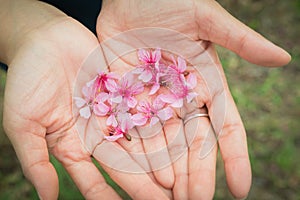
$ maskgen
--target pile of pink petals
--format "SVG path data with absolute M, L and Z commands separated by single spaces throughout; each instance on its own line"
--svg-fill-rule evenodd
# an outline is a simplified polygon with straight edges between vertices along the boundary
M 177 56 L 177 60 L 173 59 L 173 63 L 169 64 L 161 58 L 161 50 L 157 49 L 153 51 L 149 50 L 141 49 L 138 52 L 139 63 L 134 70 L 123 75 L 121 79 L 115 74 L 111 72 L 98 72 L 95 78 L 85 84 L 82 90 L 83 97 L 74 97 L 75 104 L 79 109 L 80 116 L 86 119 L 90 118 L 92 113 L 100 117 L 106 117 L 106 124 L 108 127 L 108 135 L 103 137 L 109 141 L 115 141 L 120 138 L 124 137 L 130 141 L 131 137 L 128 133 L 129 130 L 137 126 L 143 126 L 147 124 L 152 126 L 159 122 L 162 123 L 173 117 L 173 108 L 180 108 L 184 105 L 184 101 L 189 104 L 197 95 L 193 90 L 197 84 L 197 78 L 195 74 L 186 72 L 187 64 L 183 58 Z M 146 91 L 150 91 L 146 95 L 148 100 L 138 100 L 138 95 Z

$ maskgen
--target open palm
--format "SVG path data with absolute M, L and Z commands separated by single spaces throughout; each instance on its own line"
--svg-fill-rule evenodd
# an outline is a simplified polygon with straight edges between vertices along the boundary
M 25 41 L 9 64 L 5 94 L 4 107 L 4 123 L 6 132 L 13 144 L 25 175 L 35 186 L 41 198 L 46 199 L 56 199 L 58 195 L 58 179 L 54 168 L 49 161 L 48 151 L 54 155 L 64 166 L 86 199 L 119 199 L 118 195 L 109 187 L 92 161 L 91 155 L 81 143 L 78 132 L 78 116 L 72 112 L 72 100 L 77 74 L 83 62 L 98 45 L 97 40 L 93 34 L 73 19 L 66 17 L 61 17 L 43 25 L 23 36 Z M 130 176 L 118 172 L 114 173 L 108 169 L 108 173 L 131 195 L 137 198 L 143 198 L 144 193 L 139 192 L 142 186 L 162 198 L 164 197 L 163 193 L 154 185 L 148 175 Z M 127 182 L 137 182 L 141 187 L 133 187 Z
M 124 52 L 144 47 L 159 47 L 168 51 L 174 52 L 188 60 L 201 75 L 198 78 L 198 86 L 195 90 L 199 93 L 196 106 L 187 108 L 188 113 L 196 113 L 205 105 L 208 110 L 211 122 L 219 140 L 219 145 L 225 165 L 228 186 L 235 197 L 241 198 L 246 196 L 249 190 L 251 181 L 251 173 L 248 155 L 245 131 L 237 110 L 226 83 L 224 74 L 216 53 L 211 42 L 217 43 L 237 53 L 247 60 L 261 65 L 276 66 L 286 64 L 290 58 L 283 50 L 268 41 L 235 19 L 223 9 L 214 1 L 194 1 L 124 1 L 120 2 L 104 1 L 101 13 L 98 18 L 97 29 L 99 40 L 105 48 L 109 49 L 106 58 L 110 55 L 124 55 Z M 207 141 L 206 131 L 209 127 L 210 121 L 204 118 L 197 118 L 187 123 L 182 134 L 181 143 L 176 143 L 177 147 L 189 146 L 188 153 L 181 156 L 171 167 L 167 167 L 154 172 L 155 179 L 166 188 L 173 190 L 174 199 L 187 199 L 212 198 L 214 191 L 215 178 L 216 146 L 211 145 L 210 153 L 203 159 L 198 159 L 199 151 Z M 168 137 L 172 137 L 173 132 L 182 129 L 184 115 L 165 124 L 163 133 L 161 137 L 157 136 L 148 144 L 143 141 L 143 149 L 147 152 L 170 143 Z M 129 71 L 137 60 L 132 53 L 121 57 L 120 62 L 114 62 L 110 67 L 110 71 L 124 72 L 124 68 L 119 66 L 127 66 Z M 193 132 L 197 130 L 193 143 L 186 144 L 189 132 Z M 170 151 L 175 148 L 169 148 L 169 158 L 174 154 Z M 151 158 L 147 158 L 151 164 Z M 164 29 L 174 30 L 169 31 Z

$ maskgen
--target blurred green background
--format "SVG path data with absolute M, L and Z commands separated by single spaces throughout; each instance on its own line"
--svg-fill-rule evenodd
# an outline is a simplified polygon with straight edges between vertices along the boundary
M 253 184 L 248 199 L 300 199 L 300 161 L 299 157 L 300 151 L 300 46 L 300 0 L 291 1 L 265 0 L 220 0 L 219 2 L 236 17 L 272 41 L 288 50 L 294 59 L 290 64 L 282 68 L 271 69 L 259 67 L 246 62 L 233 53 L 218 47 L 218 51 L 224 67 L 229 84 L 231 90 L 247 130 L 249 151 L 253 173 Z M 11 146 L 1 127 L 0 132 L 0 199 L 39 199 L 30 183 L 27 182 L 22 174 L 19 163 Z M 63 168 L 55 159 L 51 158 L 58 172 L 60 179 L 60 194 L 59 199 L 66 200 L 74 200 L 83 198 Z M 232 199 L 226 185 L 225 175 L 223 171 L 223 164 L 219 156 L 218 161 L 215 199 Z M 0 113 L 2 112 L 6 73 L 0 70 Z M 104 174 L 109 182 L 117 190 L 124 199 L 130 198 Z M 0 120 L 2 125 L 2 118 L 0 114 Z

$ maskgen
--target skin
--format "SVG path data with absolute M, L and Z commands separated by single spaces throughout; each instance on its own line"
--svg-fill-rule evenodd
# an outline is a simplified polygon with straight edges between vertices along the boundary
M 99 172 L 92 162 L 91 155 L 81 143 L 75 125 L 77 118 L 72 113 L 72 94 L 76 75 L 85 58 L 98 46 L 98 41 L 89 31 L 76 21 L 68 17 L 56 9 L 43 3 L 34 1 L 1 0 L 2 8 L 0 14 L 2 31 L 0 37 L 0 59 L 9 65 L 5 94 L 3 120 L 5 130 L 14 147 L 23 169 L 25 176 L 33 183 L 42 199 L 58 199 L 58 180 L 56 172 L 49 160 L 48 152 L 52 153 L 65 167 L 86 199 L 119 199 L 116 193 L 107 185 Z M 274 66 L 286 64 L 290 58 L 284 51 L 268 42 L 234 19 L 214 3 L 209 1 L 184 3 L 173 1 L 172 6 L 166 1 L 159 4 L 164 8 L 169 8 L 162 13 L 162 19 L 167 19 L 173 13 L 177 13 L 176 8 L 181 7 L 186 15 L 178 15 L 186 18 L 194 26 L 180 27 L 175 27 L 178 23 L 147 20 L 147 26 L 155 26 L 172 28 L 188 35 L 196 41 L 202 39 L 221 44 L 235 51 L 245 58 L 258 64 Z M 212 150 L 210 155 L 199 161 L 193 151 L 199 148 L 203 134 L 197 134 L 196 140 L 190 147 L 188 153 L 166 170 L 147 175 L 143 173 L 139 175 L 123 173 L 106 168 L 113 179 L 135 199 L 146 199 L 150 193 L 155 199 L 167 199 L 161 189 L 170 197 L 181 199 L 188 198 L 211 198 L 214 190 L 214 184 L 216 148 Z M 229 186 L 236 197 L 242 197 L 246 195 L 249 189 L 251 177 L 244 130 L 231 97 L 228 94 L 228 105 L 232 114 L 231 121 L 227 121 L 224 136 L 219 142 L 225 165 Z M 131 28 L 144 27 L 139 12 L 144 13 L 140 8 L 148 9 L 144 2 L 140 5 L 130 4 L 126 5 L 104 2 L 104 11 L 99 18 L 98 34 L 101 41 L 123 31 Z M 197 132 L 201 133 L 211 125 L 207 118 L 193 119 L 185 126 L 185 130 L 197 128 Z M 172 132 L 172 129 L 178 130 L 178 126 L 182 126 L 182 121 L 178 123 L 179 119 L 175 119 L 165 126 L 164 132 Z M 211 99 L 205 98 L 207 94 L 203 93 L 198 99 L 210 109 L 215 105 Z M 158 147 L 165 145 L 167 138 L 158 137 L 145 148 L 151 151 L 151 145 L 156 143 Z M 139 152 L 143 146 L 134 145 L 142 143 L 127 142 L 122 147 L 130 149 L 136 148 Z M 205 22 L 204 26 L 200 26 L 202 19 L 207 19 L 211 16 L 221 23 L 215 25 Z M 207 50 L 221 71 L 217 57 L 212 46 L 208 46 Z M 125 28 L 123 18 L 115 18 L 112 14 L 114 9 L 118 9 L 119 13 L 126 16 Z M 240 155 L 230 151 L 231 145 L 235 145 Z M 224 29 L 226 23 L 232 24 L 233 30 Z M 128 13 L 127 5 L 131 9 L 140 11 Z M 175 174 L 167 180 L 165 174 Z M 196 15 L 190 15 L 187 11 L 193 10 Z M 238 186 L 244 176 L 243 187 Z M 207 8 L 201 12 L 202 4 Z M 111 71 L 116 71 L 116 67 L 112 67 Z M 150 5 L 149 11 L 154 12 Z M 225 87 L 226 94 L 230 91 Z M 222 81 L 226 83 L 223 75 Z M 99 29 L 103 29 L 103 35 Z M 169 193 L 173 188 L 173 194 Z
M 171 120 L 164 125 L 164 133 L 149 142 L 137 141 L 134 147 L 138 151 L 151 152 L 153 148 L 165 147 L 172 136 L 172 132 L 183 129 L 180 133 L 183 137 L 181 141 L 188 137 L 187 133 L 193 130 L 197 130 L 194 142 L 189 145 L 188 152 L 170 166 L 155 172 L 152 178 L 165 188 L 172 192 L 172 199 L 213 199 L 215 184 L 215 170 L 217 150 L 219 147 L 224 163 L 227 181 L 229 189 L 235 198 L 243 198 L 247 196 L 251 185 L 251 171 L 247 148 L 246 133 L 240 117 L 227 85 L 223 70 L 213 45 L 215 43 L 235 52 L 246 60 L 255 64 L 273 67 L 287 64 L 291 58 L 287 52 L 272 43 L 233 17 L 216 2 L 210 0 L 166 1 L 115 1 L 105 0 L 97 22 L 98 39 L 103 45 L 116 53 L 121 43 L 127 40 L 118 39 L 118 34 L 132 29 L 149 27 L 166 28 L 177 31 L 188 36 L 189 40 L 177 42 L 176 35 L 153 35 L 149 38 L 137 37 L 145 46 L 150 43 L 151 38 L 157 40 L 158 45 L 169 46 L 168 41 L 176 41 L 179 49 L 185 49 L 190 43 L 190 39 L 203 47 L 205 51 L 182 50 L 181 53 L 191 60 L 199 69 L 205 69 L 205 64 L 212 63 L 212 67 L 206 71 L 204 70 L 206 83 L 203 83 L 203 79 L 199 76 L 196 90 L 199 94 L 197 106 L 188 106 L 187 111 L 191 113 L 197 113 L 205 104 L 210 115 L 210 120 L 206 118 L 196 118 L 188 122 L 184 127 L 181 119 L 185 116 L 180 116 Z M 199 153 L 206 131 L 210 126 L 210 122 L 218 138 L 218 143 L 203 160 L 198 158 Z M 110 70 L 122 73 L 127 70 L 131 70 L 133 65 L 137 61 L 129 54 L 110 66 Z M 224 113 L 224 104 L 227 109 L 224 118 L 224 124 L 220 125 L 220 120 L 217 113 Z M 214 84 L 215 77 L 213 74 L 216 70 L 220 73 L 219 84 Z M 114 36 L 119 43 L 115 45 L 108 40 Z M 148 157 L 149 164 L 155 161 Z M 184 142 L 177 144 L 185 147 Z M 120 64 L 127 67 L 120 68 Z M 128 41 L 126 45 L 132 45 Z M 225 103 L 219 101 L 225 99 Z M 210 134 L 214 134 L 211 129 Z
M 22 167 L 24 174 L 32 183 L 36 189 L 41 199 L 57 199 L 59 190 L 57 173 L 49 160 L 49 152 L 55 156 L 66 169 L 86 199 L 120 199 L 113 189 L 108 186 L 101 174 L 92 162 L 91 155 L 81 143 L 75 124 L 79 117 L 72 114 L 72 97 L 77 73 L 84 60 L 98 45 L 97 38 L 81 24 L 53 7 L 38 1 L 1 0 L 0 4 L 4 7 L 0 13 L 1 19 L 0 52 L 0 59 L 9 66 L 5 91 L 3 121 L 5 131 L 12 143 Z M 144 173 L 137 175 L 118 172 L 111 169 L 106 169 L 112 178 L 129 194 L 137 199 L 145 199 L 148 194 L 141 191 L 146 190 L 159 200 L 167 198 L 155 183 Z M 133 182 L 138 185 L 131 188 Z

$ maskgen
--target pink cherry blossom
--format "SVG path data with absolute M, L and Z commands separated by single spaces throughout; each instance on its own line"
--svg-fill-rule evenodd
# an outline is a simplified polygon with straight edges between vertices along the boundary
M 132 120 L 135 125 L 140 126 L 145 125 L 149 119 L 150 121 L 150 126 L 154 126 L 157 122 L 161 121 L 165 121 L 169 119 L 173 116 L 173 110 L 169 107 L 165 107 L 164 109 L 165 104 L 164 102 L 159 99 L 161 98 L 157 98 L 153 101 L 153 105 L 152 105 L 147 101 L 141 101 L 137 107 L 138 113 L 132 116 Z
M 114 73 L 98 71 L 97 76 L 92 80 L 86 83 L 82 90 L 83 97 L 74 97 L 74 101 L 79 110 L 80 116 L 87 119 L 94 113 L 96 116 L 107 117 L 106 122 L 108 129 L 109 135 L 103 137 L 109 141 L 115 141 L 125 136 L 127 140 L 131 140 L 131 136 L 127 133 L 135 126 L 142 126 L 148 123 L 152 126 L 159 122 L 163 122 L 173 117 L 173 111 L 172 107 L 178 108 L 182 107 L 185 102 L 190 103 L 198 94 L 192 90 L 197 86 L 197 78 L 195 74 L 186 72 L 187 62 L 181 57 L 177 57 L 177 61 L 173 56 L 173 64 L 167 65 L 162 59 L 161 54 L 161 50 L 157 49 L 153 51 L 141 49 L 137 52 L 140 63 L 132 72 L 126 73 L 120 80 Z M 139 101 L 135 97 L 144 91 L 144 87 L 150 89 L 149 95 L 159 94 L 152 102 L 151 99 Z M 133 116 L 130 112 L 136 107 L 136 112 Z
M 117 127 L 118 123 L 116 118 L 117 112 L 110 112 L 109 116 L 106 121 L 106 124 L 109 126 Z
M 170 65 L 169 67 L 174 69 L 177 73 L 178 74 L 180 79 L 184 82 L 185 81 L 185 77 L 184 76 L 186 72 L 187 64 L 186 66 L 186 61 L 181 57 L 177 57 L 177 63 L 174 58 L 174 57 L 172 58 L 173 60 L 174 65 Z
M 150 52 L 143 49 L 140 49 L 138 52 L 138 56 L 139 60 L 143 62 L 145 64 L 154 64 L 160 61 L 161 57 L 161 51 L 158 47 L 156 50 L 152 51 L 150 51 Z
M 78 107 L 76 108 L 80 108 L 79 112 L 80 116 L 86 119 L 88 119 L 91 115 L 91 107 L 93 106 L 94 94 L 92 87 L 83 86 L 82 92 L 84 96 L 84 98 L 78 97 L 74 97 L 75 105 Z
M 101 71 L 99 71 L 96 77 L 92 80 L 87 83 L 87 87 L 92 87 L 95 93 L 105 92 L 109 92 L 107 88 L 107 84 L 109 83 L 112 84 L 118 77 L 115 73 L 111 72 L 106 73 Z
M 143 49 L 140 49 L 138 52 L 138 57 L 142 64 L 137 66 L 137 67 L 133 72 L 133 73 L 140 74 L 138 78 L 144 82 L 146 83 L 152 80 L 154 75 L 156 74 L 156 69 L 159 64 L 161 57 L 161 53 L 160 49 L 156 49 L 155 51 L 147 51 Z
M 178 74 L 182 74 L 186 71 L 187 65 L 186 67 L 186 62 L 182 57 L 178 57 L 177 59 L 177 62 L 176 62 L 174 57 L 172 57 L 174 65 L 171 65 L 169 66 L 176 70 Z
M 108 100 L 109 95 L 106 93 L 102 92 L 100 93 L 96 96 L 95 101 L 94 99 L 93 112 L 96 114 L 94 115 L 100 116 L 104 116 L 108 113 L 109 109 L 109 108 L 106 103 L 104 102 Z
M 122 131 L 126 132 L 134 127 L 134 124 L 132 120 L 132 114 L 127 112 L 122 113 L 121 111 L 119 114 L 118 112 L 117 118 L 120 125 Z
M 168 66 L 164 66 L 166 65 L 160 64 L 161 65 L 155 67 L 155 74 L 153 74 L 153 77 L 151 81 L 149 81 L 151 88 L 149 94 L 150 95 L 156 94 L 156 93 L 160 88 L 161 87 L 165 87 L 175 95 L 180 97 L 181 98 L 176 101 L 176 104 L 174 99 L 171 101 L 175 104 L 172 105 L 177 107 L 183 104 L 183 100 L 182 96 L 187 96 L 189 88 L 187 88 L 184 74 L 186 73 L 186 62 L 183 58 L 179 57 L 177 59 L 177 63 L 174 58 L 173 56 L 173 62 L 175 63 Z M 196 94 L 194 93 L 190 93 L 192 94 L 189 94 L 187 99 L 189 103 Z
M 115 103 L 119 103 L 121 107 L 122 108 L 126 109 L 126 107 L 133 108 L 137 105 L 137 101 L 135 97 L 136 95 L 142 93 L 144 89 L 144 85 L 140 82 L 135 82 L 134 77 L 132 73 L 126 73 L 119 82 L 118 84 L 107 84 L 109 91 L 112 91 L 112 96 L 111 101 Z
M 91 102 L 89 102 L 84 99 L 80 97 L 74 97 L 75 104 L 77 108 L 80 108 L 79 112 L 80 116 L 86 119 L 88 119 L 91 115 L 91 109 L 89 103 Z
M 109 108 L 104 102 L 108 99 L 109 95 L 108 94 L 103 92 L 99 93 L 95 98 L 95 95 L 93 85 L 90 85 L 90 87 L 86 86 L 83 87 L 82 91 L 84 98 L 78 97 L 74 97 L 75 105 L 79 108 L 80 108 L 79 112 L 80 116 L 86 119 L 90 118 L 92 112 L 99 116 L 105 116 L 107 113 L 109 109 Z
M 111 142 L 118 140 L 120 138 L 124 137 L 124 133 L 125 135 L 126 133 L 122 131 L 120 127 L 110 127 L 109 132 L 110 135 L 108 136 L 104 136 L 105 139 Z
M 174 87 L 171 89 L 169 94 L 163 94 L 159 95 L 159 97 L 163 102 L 171 104 L 172 107 L 179 108 L 183 106 L 184 98 L 186 98 L 188 104 L 189 103 L 198 95 L 198 94 L 192 90 L 196 87 L 197 82 L 197 78 L 195 74 L 191 73 L 190 73 L 187 78 L 186 82 L 184 82 L 178 85 L 178 88 Z M 176 80 L 173 81 L 175 82 L 179 82 L 182 80 L 180 79 Z
M 163 73 L 157 72 L 155 76 L 153 82 L 152 80 L 152 85 L 151 89 L 149 93 L 149 95 L 153 95 L 154 94 L 159 90 L 161 85 L 162 85 L 161 77 L 163 76 Z
M 158 81 L 160 86 L 166 88 L 173 93 L 181 93 L 182 90 L 184 90 L 184 83 L 185 81 L 183 77 L 183 80 L 179 73 L 171 67 L 167 67 L 163 69 L 163 70 L 160 74 L 159 79 Z
M 176 90 L 182 87 L 182 81 L 184 80 L 184 76 L 176 71 L 173 67 L 164 65 L 165 64 L 161 64 L 156 71 L 156 73 L 150 83 L 152 84 L 151 91 L 150 89 L 149 95 L 152 95 L 156 93 L 160 88 L 161 87 L 165 87 L 169 90 L 172 90 L 173 88 Z M 183 80 L 182 78 L 183 76 Z
M 117 116 L 119 112 L 121 112 L 120 108 L 119 110 L 119 105 L 115 103 L 111 102 L 113 101 L 108 101 L 109 105 L 109 111 L 107 113 L 108 117 L 106 121 L 106 124 L 109 126 L 117 127 L 118 125 Z
M 128 135 L 127 131 L 131 129 L 135 126 L 134 125 L 132 121 L 132 115 L 129 113 L 118 113 L 117 117 L 118 121 L 118 126 L 114 127 L 110 127 L 109 134 L 111 135 L 107 136 L 105 136 L 103 137 L 109 141 L 116 141 L 116 140 L 125 136 L 127 140 L 129 140 L 131 139 L 130 135 Z

